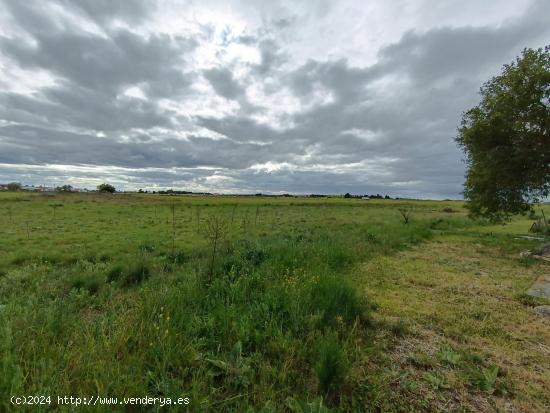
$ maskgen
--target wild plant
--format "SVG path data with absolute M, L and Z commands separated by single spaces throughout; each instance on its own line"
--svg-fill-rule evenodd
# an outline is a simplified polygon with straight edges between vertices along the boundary
M 10 224 L 11 223 L 13 222 L 13 209 L 12 205 L 8 205 L 6 208 L 8 215 Z
M 400 213 L 404 222 L 404 224 L 408 224 L 410 219 L 411 211 L 411 209 L 409 208 L 399 208 L 399 210 L 398 210 Z
M 59 208 L 63 206 L 63 204 L 59 203 L 54 203 L 49 205 L 53 210 L 53 220 L 55 224 L 56 222 L 56 212 L 57 208 Z
M 235 213 L 237 208 L 237 204 L 234 204 L 231 211 L 231 226 L 233 225 L 234 221 Z
M 200 206 L 197 205 L 196 210 L 196 230 L 197 234 L 200 233 L 200 224 L 201 210 Z
M 497 379 L 499 371 L 498 366 L 494 365 L 486 368 L 477 368 L 473 369 L 470 373 L 470 379 L 471 383 L 481 390 L 489 394 L 493 394 L 497 389 Z
M 434 372 L 427 372 L 424 374 L 424 378 L 428 383 L 434 390 L 448 389 L 450 387 L 449 386 L 446 381 L 445 378 Z
M 315 365 L 315 372 L 317 377 L 320 393 L 329 398 L 333 397 L 339 390 L 344 383 L 349 367 L 343 346 L 340 343 L 336 334 L 331 334 L 322 338 L 318 344 L 317 351 L 317 359 Z
M 442 363 L 443 363 L 450 366 L 455 366 L 459 364 L 461 360 L 461 356 L 460 354 L 453 351 L 450 347 L 446 346 L 441 349 L 438 354 L 438 357 Z
M 248 212 L 245 208 L 245 210 L 242 217 L 242 224 L 241 226 L 244 234 L 248 233 L 247 232 L 248 222 Z
M 209 279 L 212 280 L 214 269 L 216 257 L 222 242 L 224 241 L 227 234 L 227 224 L 224 218 L 217 215 L 213 215 L 208 218 L 206 222 L 206 231 L 210 249 L 210 260 L 208 274 Z
M 254 225 L 257 226 L 258 224 L 259 217 L 260 211 L 260 210 L 259 206 L 256 207 L 255 216 L 255 220 Z
M 171 205 L 172 219 L 172 254 L 173 256 L 175 252 L 175 248 L 176 228 L 176 222 L 175 207 L 175 203 L 172 203 Z

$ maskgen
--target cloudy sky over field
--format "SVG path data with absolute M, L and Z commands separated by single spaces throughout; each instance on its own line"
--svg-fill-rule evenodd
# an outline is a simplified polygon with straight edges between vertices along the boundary
M 453 140 L 462 111 L 477 102 L 479 86 L 526 47 L 540 47 L 550 42 L 550 1 L 519 0 L 275 1 L 129 1 L 93 0 L 86 1 L 0 0 L 0 183 L 14 180 L 29 184 L 59 185 L 64 183 L 91 188 L 106 180 L 119 188 L 173 188 L 209 192 L 380 193 L 398 196 L 452 198 L 460 197 L 464 171 L 461 154 Z

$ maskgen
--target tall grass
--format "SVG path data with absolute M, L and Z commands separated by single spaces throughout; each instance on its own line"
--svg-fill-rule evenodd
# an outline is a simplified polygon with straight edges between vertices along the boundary
M 58 250 L 58 260 L 37 260 L 44 254 L 29 247 L 17 262 L 9 262 L 6 274 L 0 278 L 0 304 L 9 303 L 0 313 L 2 324 L 0 398 L 19 390 L 29 395 L 47 391 L 53 394 L 190 397 L 193 411 L 257 411 L 268 405 L 278 412 L 288 408 L 287 398 L 300 401 L 293 404 L 306 406 L 321 397 L 328 403 L 346 411 L 352 401 L 348 393 L 343 393 L 349 370 L 357 356 L 356 341 L 368 341 L 374 324 L 369 321 L 375 306 L 354 287 L 351 276 L 357 265 L 377 254 L 387 254 L 430 237 L 432 221 L 415 219 L 404 225 L 393 214 L 394 220 L 326 225 L 294 224 L 304 218 L 299 214 L 275 215 L 278 219 L 289 219 L 284 230 L 264 232 L 261 225 L 272 227 L 266 208 L 256 209 L 255 226 L 249 226 L 247 209 L 231 206 L 226 216 L 243 216 L 241 229 L 233 231 L 223 222 L 205 221 L 204 232 L 191 243 L 176 245 L 175 237 L 166 240 L 150 237 L 130 238 L 139 228 L 129 228 L 124 238 L 94 243 L 94 257 L 109 249 L 108 259 L 83 260 L 73 251 Z M 200 213 L 204 206 L 178 211 L 178 219 L 197 224 L 184 234 L 189 237 L 201 229 Z M 170 234 L 174 234 L 176 226 L 173 210 L 165 210 L 165 220 Z M 98 234 L 108 234 L 108 222 L 94 222 Z M 70 219 L 71 208 L 82 208 L 85 204 L 64 207 L 64 221 Z M 115 214 L 109 220 L 122 219 L 123 214 Z M 169 406 L 165 411 L 179 411 Z M 67 259 L 76 256 L 76 262 Z

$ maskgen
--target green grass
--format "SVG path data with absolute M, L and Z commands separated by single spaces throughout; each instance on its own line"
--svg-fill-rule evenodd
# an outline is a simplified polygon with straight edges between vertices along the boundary
M 414 294 L 439 283 L 426 263 L 407 274 L 406 291 L 393 289 L 402 282 L 402 268 L 394 267 L 409 250 L 440 241 L 448 245 L 460 242 L 491 253 L 507 254 L 535 246 L 532 240 L 515 240 L 516 222 L 503 231 L 468 220 L 460 202 L 362 200 L 290 198 L 182 197 L 156 196 L 70 194 L 50 196 L 20 193 L 0 195 L 0 211 L 11 209 L 0 217 L 0 322 L 1 326 L 0 411 L 26 411 L 9 405 L 9 395 L 54 395 L 130 397 L 190 397 L 189 411 L 367 411 L 407 409 L 412 397 L 420 410 L 433 408 L 431 392 L 452 389 L 453 382 L 436 370 L 417 376 L 390 369 L 392 357 L 399 345 L 414 337 L 417 324 L 435 318 L 428 310 L 440 306 L 440 329 L 449 337 L 485 332 L 489 340 L 504 340 L 497 321 L 485 308 L 471 309 L 473 319 L 484 323 L 482 331 L 453 318 L 445 304 L 431 296 L 424 306 L 402 294 Z M 432 367 L 443 366 L 485 397 L 503 397 L 507 384 L 494 374 L 493 364 L 476 364 L 454 348 L 441 346 Z M 389 397 L 396 379 L 407 389 L 426 389 L 426 393 L 402 392 L 397 399 Z M 219 219 L 225 224 L 215 248 L 209 223 Z M 468 263 L 449 261 L 446 265 L 458 274 L 471 270 Z M 519 298 L 527 283 L 523 278 L 510 287 Z M 405 225 L 398 209 L 411 208 L 411 221 Z M 447 256 L 434 254 L 429 259 L 437 264 Z M 539 263 L 521 262 L 531 272 Z M 85 411 L 111 411 L 97 405 Z M 164 407 L 162 411 L 181 411 L 181 407 Z M 73 411 L 74 407 L 64 406 L 59 411 Z

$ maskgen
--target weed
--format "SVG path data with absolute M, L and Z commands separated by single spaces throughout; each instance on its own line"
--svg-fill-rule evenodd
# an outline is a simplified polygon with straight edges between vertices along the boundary
M 139 251 L 144 252 L 151 253 L 155 251 L 157 247 L 156 246 L 155 244 L 148 242 L 143 242 L 139 247 Z
M 447 365 L 452 366 L 456 366 L 460 363 L 461 359 L 462 358 L 460 354 L 453 351 L 450 347 L 446 346 L 442 348 L 441 348 L 439 352 L 438 353 L 438 357 L 441 362 Z
M 250 366 L 247 358 L 243 357 L 242 350 L 242 344 L 239 340 L 233 347 L 226 360 L 205 358 L 205 360 L 214 368 L 214 376 L 223 376 L 226 381 L 225 385 L 236 389 L 245 388 L 249 386 L 251 382 L 253 371 Z
M 102 277 L 96 275 L 84 274 L 80 274 L 71 279 L 71 284 L 72 288 L 87 291 L 89 294 L 93 295 L 98 293 L 104 281 Z
M 399 208 L 398 210 L 404 222 L 404 224 L 408 224 L 410 219 L 411 211 L 410 209 L 406 208 Z
M 354 288 L 343 278 L 331 276 L 325 276 L 320 278 L 318 282 L 314 283 L 309 294 L 309 308 L 312 313 L 318 315 L 319 319 L 319 323 L 322 328 L 326 328 L 330 326 L 335 326 L 341 323 L 349 325 L 353 323 L 356 319 L 363 320 L 368 320 L 368 306 L 361 299 Z
M 208 218 L 207 223 L 206 232 L 207 230 L 207 236 L 210 246 L 210 259 L 208 275 L 210 282 L 212 279 L 213 275 L 216 256 L 219 251 L 220 245 L 226 237 L 227 233 L 227 225 L 224 219 L 218 216 L 213 216 Z
M 7 214 L 8 215 L 10 224 L 13 223 L 13 207 L 12 205 L 8 205 L 6 208 Z
M 436 367 L 436 362 L 433 358 L 426 354 L 422 353 L 415 353 L 409 357 L 409 361 L 414 365 L 420 368 L 427 369 L 433 368 Z
M 291 412 L 296 413 L 330 413 L 332 410 L 324 406 L 322 397 L 309 402 L 295 399 L 296 398 L 289 398 L 286 403 Z
M 489 394 L 493 394 L 497 389 L 497 379 L 499 371 L 498 366 L 494 365 L 486 368 L 475 368 L 470 371 L 470 382 L 480 390 Z
M 396 321 L 389 324 L 389 329 L 392 334 L 397 337 L 404 337 L 408 332 L 408 326 L 405 320 L 400 318 Z
M 345 353 L 338 339 L 336 334 L 331 334 L 321 338 L 317 346 L 317 352 L 315 366 L 315 372 L 317 377 L 319 389 L 322 395 L 333 397 L 344 383 L 349 368 Z
M 183 251 L 181 250 L 175 250 L 165 255 L 168 261 L 174 264 L 180 265 L 188 261 L 190 257 Z
M 148 264 L 145 259 L 141 258 L 135 262 L 129 265 L 127 272 L 123 274 L 123 285 L 127 286 L 140 283 L 145 280 L 149 278 L 151 272 Z
M 450 388 L 446 381 L 445 378 L 434 372 L 426 372 L 423 377 L 426 381 L 434 390 L 439 390 L 446 389 Z
M 124 272 L 124 265 L 119 263 L 118 263 L 110 267 L 106 275 L 106 279 L 109 283 L 117 281 L 121 278 Z
M 20 253 L 11 260 L 11 263 L 14 265 L 22 265 L 30 261 L 31 259 L 32 258 L 27 255 L 22 253 Z

